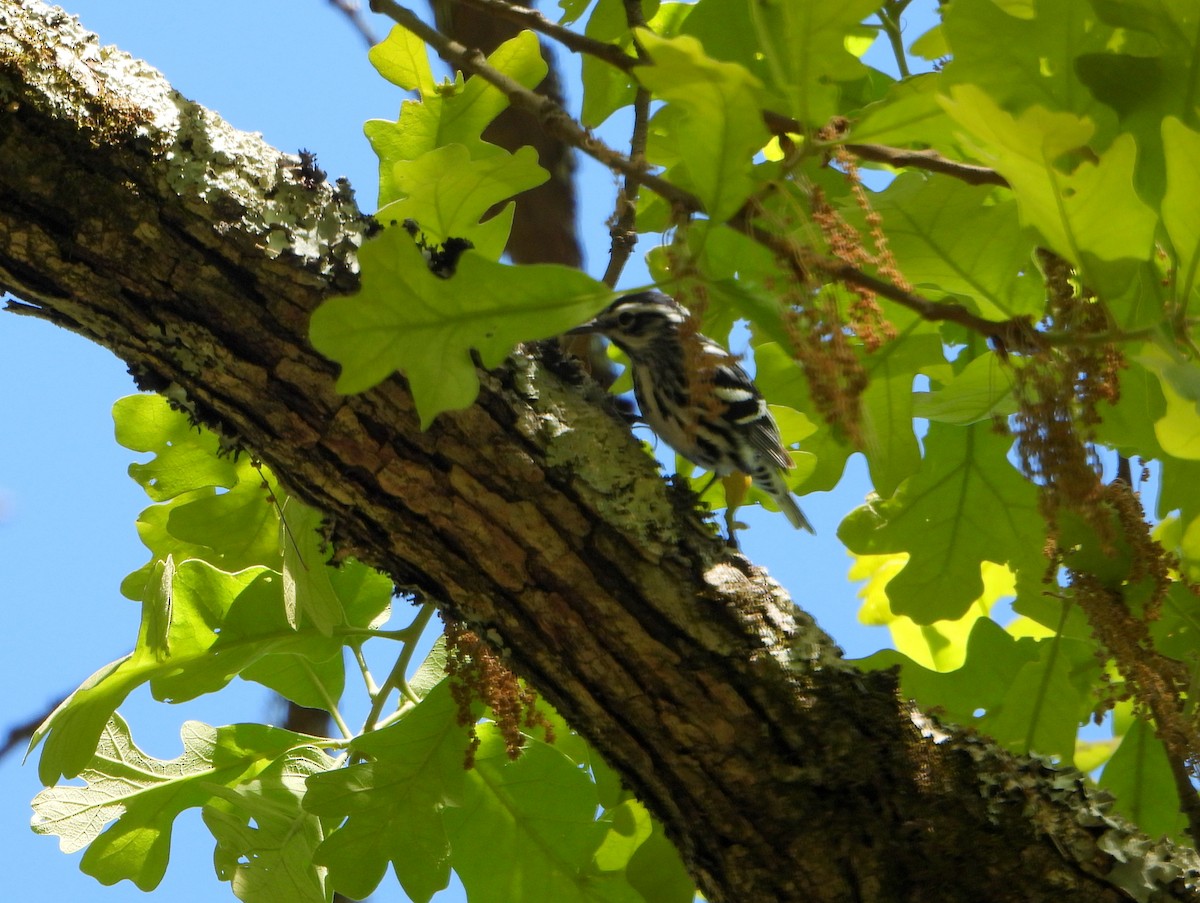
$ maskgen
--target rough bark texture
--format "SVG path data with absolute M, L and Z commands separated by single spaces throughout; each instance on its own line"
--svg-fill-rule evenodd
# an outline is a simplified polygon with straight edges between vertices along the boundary
M 936 729 L 897 698 L 890 674 L 860 674 L 841 662 L 836 648 L 766 575 L 724 550 L 692 512 L 690 497 L 667 487 L 597 390 L 571 384 L 570 368 L 521 352 L 503 370 L 485 374 L 479 403 L 421 431 L 400 377 L 358 397 L 340 397 L 333 389 L 334 370 L 305 341 L 308 317 L 325 296 L 355 287 L 354 252 L 366 228 L 346 186 L 305 187 L 291 167 L 297 162 L 179 96 L 149 67 L 99 45 L 71 19 L 38 3 L 0 0 L 0 286 L 22 299 L 10 308 L 50 319 L 116 351 L 145 385 L 163 392 L 269 464 L 295 493 L 328 514 L 340 552 L 376 564 L 407 587 L 482 629 L 621 773 L 666 826 L 707 897 L 714 901 L 1116 900 L 1194 899 L 1194 856 L 1141 838 L 1107 815 L 1077 777 L 998 752 L 982 740 Z

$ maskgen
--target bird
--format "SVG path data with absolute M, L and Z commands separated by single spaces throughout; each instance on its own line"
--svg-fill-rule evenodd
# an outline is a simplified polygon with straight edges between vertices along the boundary
M 635 395 L 642 418 L 655 434 L 683 457 L 722 478 L 740 471 L 775 501 L 794 527 L 815 532 L 788 489 L 783 473 L 796 465 L 783 445 L 777 423 L 751 377 L 721 345 L 700 333 L 690 311 L 669 295 L 651 290 L 620 296 L 592 320 L 569 332 L 573 334 L 600 334 L 615 344 L 629 358 Z

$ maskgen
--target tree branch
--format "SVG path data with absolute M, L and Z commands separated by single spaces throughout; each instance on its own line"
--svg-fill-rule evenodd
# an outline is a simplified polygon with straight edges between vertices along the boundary
M 363 39 L 369 47 L 379 42 L 371 27 L 367 20 L 363 15 L 360 4 L 354 0 L 329 0 L 330 4 L 345 16 L 349 23 Z
M 636 221 L 636 211 L 639 192 L 639 181 L 627 176 L 618 195 L 614 212 L 610 222 L 610 258 L 602 281 L 614 288 L 637 242 Z M 634 119 L 630 141 L 630 159 L 636 164 L 644 164 L 644 156 L 648 135 L 650 93 L 639 85 L 636 92 L 633 106 Z M 625 0 L 626 19 L 631 31 L 645 23 L 640 0 Z M 643 47 L 637 42 L 636 47 L 638 59 L 644 62 L 648 59 Z
M 636 66 L 647 62 L 643 54 L 633 57 L 616 45 L 596 40 L 553 22 L 535 10 L 502 0 L 454 0 L 459 4 L 477 9 L 538 32 L 562 45 L 573 52 L 587 54 L 628 73 Z M 949 160 L 930 150 L 917 151 L 872 144 L 846 144 L 847 149 L 864 159 L 882 163 L 898 168 L 911 167 L 950 176 L 970 184 L 990 184 L 1008 187 L 1008 183 L 999 173 L 986 167 Z M 763 120 L 773 134 L 805 134 L 807 127 L 793 118 L 773 111 L 763 110 Z M 630 28 L 646 24 L 639 15 L 639 20 L 630 24 Z M 897 4 L 896 16 L 902 12 L 907 3 Z
M 917 901 L 937 887 L 940 901 L 1119 901 L 1131 886 L 1164 900 L 1195 899 L 1194 857 L 1136 834 L 1075 780 L 1032 759 L 1009 756 L 969 733 L 939 730 L 899 699 L 890 673 L 859 673 L 841 660 L 834 645 L 765 574 L 728 551 L 694 512 L 692 495 L 669 490 L 599 390 L 572 384 L 532 353 L 515 354 L 506 367 L 483 374 L 479 402 L 421 430 L 405 382 L 397 376 L 361 395 L 342 397 L 333 389 L 334 367 L 306 342 L 308 318 L 325 297 L 355 289 L 354 251 L 367 228 L 344 186 L 297 184 L 289 158 L 172 92 L 157 73 L 117 52 L 98 53 L 98 42 L 68 18 L 32 0 L 0 0 L 0 157 L 0 283 L 34 309 L 115 351 L 138 376 L 265 461 L 293 492 L 328 515 L 339 552 L 376 565 L 505 645 L 511 661 L 611 763 L 663 823 L 710 901 Z
M 619 46 L 597 40 L 554 22 L 536 10 L 501 0 L 453 0 L 457 4 L 470 7 L 540 33 L 576 53 L 587 54 L 624 71 L 628 71 L 638 64 L 638 59 L 629 55 Z
M 883 163 L 896 168 L 912 167 L 950 176 L 969 184 L 976 185 L 988 184 L 1004 187 L 1010 187 L 1006 179 L 999 173 L 989 168 L 950 160 L 930 150 L 914 150 L 894 148 L 882 145 L 847 143 L 844 148 L 862 159 Z

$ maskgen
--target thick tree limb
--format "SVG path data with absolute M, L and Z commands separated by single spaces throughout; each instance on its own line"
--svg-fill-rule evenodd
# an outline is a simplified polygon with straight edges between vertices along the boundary
M 670 492 L 597 391 L 571 386 L 530 352 L 487 375 L 478 404 L 420 431 L 409 394 L 398 376 L 360 397 L 340 397 L 333 389 L 333 369 L 305 340 L 309 315 L 325 296 L 355 288 L 354 252 L 366 229 L 346 186 L 299 184 L 290 159 L 174 93 L 156 71 L 100 46 L 68 17 L 33 0 L 0 2 L 0 285 L 26 301 L 16 309 L 37 313 L 114 350 L 146 384 L 188 405 L 201 419 L 262 457 L 294 492 L 330 516 L 340 551 L 373 563 L 484 631 L 613 764 L 664 823 L 709 899 L 716 901 L 1194 900 L 1193 855 L 1141 837 L 1107 814 L 1077 779 L 1002 753 L 970 735 L 943 734 L 898 699 L 890 674 L 859 674 L 766 575 L 726 551 L 691 511 L 691 498 Z

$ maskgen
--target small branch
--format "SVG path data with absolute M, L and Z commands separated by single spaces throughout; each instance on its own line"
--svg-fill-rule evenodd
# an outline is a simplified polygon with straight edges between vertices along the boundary
M 362 37 L 369 47 L 378 43 L 378 39 L 363 15 L 360 4 L 351 0 L 329 0 L 330 4 L 337 10 L 344 14 L 352 26 Z
M 614 289 L 637 242 L 636 223 L 636 210 L 640 187 L 637 180 L 627 177 L 618 196 L 610 228 L 611 247 L 609 260 L 602 282 Z M 630 159 L 635 163 L 643 163 L 648 134 L 650 95 L 646 89 L 638 87 L 634 101 L 634 122 L 630 142 Z M 631 31 L 646 24 L 639 0 L 624 0 L 626 19 Z M 642 61 L 648 61 L 648 57 L 640 43 L 635 41 L 638 59 Z
M 629 55 L 619 46 L 594 39 L 553 22 L 536 10 L 500 0 L 454 0 L 455 3 L 474 8 L 540 33 L 558 42 L 573 52 L 587 54 L 624 71 L 629 71 L 639 60 Z
M 482 10 L 540 33 L 558 42 L 571 51 L 592 56 L 625 72 L 648 61 L 639 48 L 639 57 L 631 56 L 617 45 L 596 40 L 553 22 L 535 10 L 502 0 L 454 0 L 460 4 Z M 915 151 L 868 144 L 851 144 L 846 147 L 861 158 L 897 167 L 913 167 L 952 176 L 970 184 L 992 184 L 1007 187 L 1008 183 L 1000 174 L 988 168 L 949 160 L 932 151 Z M 769 130 L 775 134 L 804 134 L 809 130 L 796 119 L 765 109 L 761 114 Z M 646 25 L 639 8 L 635 18 L 629 19 L 631 29 Z M 908 6 L 906 1 L 894 5 L 897 16 Z M 627 19 L 631 4 L 626 1 Z M 372 4 L 374 9 L 384 4 Z M 392 12 L 381 10 L 390 16 Z
M 611 288 L 615 288 L 622 272 L 637 243 L 637 233 L 635 227 L 640 184 L 638 180 L 627 176 L 618 196 L 610 228 L 610 257 L 602 281 Z M 648 132 L 650 97 L 648 90 L 638 88 L 634 102 L 634 124 L 630 142 L 631 159 L 636 162 L 643 161 Z
M 63 697 L 47 705 L 43 711 L 23 722 L 12 725 L 8 730 L 3 741 L 0 745 L 0 759 L 31 738 L 39 726 L 46 721 L 55 710 L 65 701 L 67 697 Z
M 790 264 L 797 279 L 803 280 L 810 268 L 843 283 L 861 287 L 902 305 L 928 321 L 946 321 L 955 323 L 1000 343 L 1009 350 L 1020 351 L 1041 347 L 1043 343 L 1028 318 L 993 321 L 980 317 L 956 302 L 936 302 L 862 271 L 846 262 L 805 251 L 802 260 L 791 240 L 759 227 L 752 222 L 750 204 L 735 215 L 728 225 L 753 239 Z
M 371 10 L 385 15 L 418 37 L 435 50 L 443 60 L 470 75 L 476 75 L 498 88 L 508 97 L 512 105 L 533 115 L 550 134 L 578 148 L 604 165 L 650 188 L 674 205 L 689 211 L 703 211 L 703 205 L 694 195 L 647 171 L 645 164 L 637 164 L 597 139 L 581 126 L 558 104 L 549 98 L 527 89 L 509 76 L 490 66 L 482 54 L 450 39 L 424 22 L 408 9 L 391 0 L 371 0 Z
M 911 150 L 894 148 L 882 145 L 849 143 L 844 145 L 846 149 L 862 159 L 881 163 L 898 168 L 912 167 L 951 176 L 972 185 L 990 184 L 1010 188 L 1008 181 L 999 173 L 986 167 L 950 160 L 930 150 Z
M 1180 802 L 1180 810 L 1184 814 L 1188 824 L 1188 833 L 1192 840 L 1193 844 L 1200 844 L 1200 798 L 1194 785 L 1187 762 L 1169 754 L 1167 758 Z
M 354 657 L 364 680 L 365 687 L 368 695 L 372 697 L 378 693 L 378 687 L 375 683 L 367 662 L 361 648 L 361 643 L 356 643 L 351 646 Z

